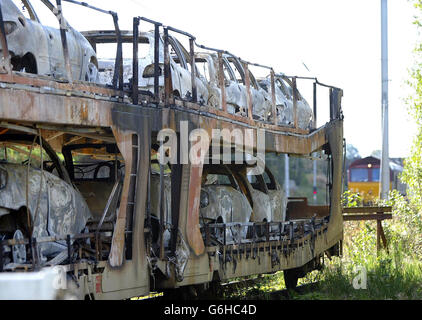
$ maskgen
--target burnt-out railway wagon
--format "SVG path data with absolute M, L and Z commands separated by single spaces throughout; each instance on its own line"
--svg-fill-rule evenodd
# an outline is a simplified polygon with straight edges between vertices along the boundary
M 228 52 L 199 45 L 191 34 L 142 17 L 133 18 L 133 30 L 120 30 L 116 13 L 74 1 L 66 1 L 101 14 L 109 14 L 116 29 L 76 32 L 63 17 L 63 8 L 60 0 L 54 5 L 48 0 L 36 1 L 45 5 L 60 21 L 60 29 L 43 28 L 30 1 L 22 1 L 22 11 L 12 1 L 1 0 L 0 20 L 1 60 L 0 81 L 0 296 L 7 298 L 56 298 L 73 296 L 80 299 L 123 299 L 168 289 L 187 288 L 200 289 L 235 278 L 284 270 L 287 286 L 294 286 L 298 278 L 321 266 L 324 255 L 339 255 L 343 236 L 341 203 L 343 151 L 343 121 L 341 109 L 341 89 L 320 83 L 316 78 L 304 78 L 279 74 L 270 67 L 247 62 Z M 269 153 L 281 160 L 286 155 L 325 161 L 327 169 L 327 202 L 322 205 L 309 205 L 306 198 L 290 198 L 264 160 Z M 320 127 L 316 126 L 318 87 L 329 91 L 329 121 Z M 37 29 L 41 37 L 60 38 L 60 47 L 49 47 L 49 40 L 19 51 L 19 41 L 24 41 L 24 34 Z M 312 109 L 298 90 L 297 81 L 312 81 L 314 97 Z M 268 77 L 259 79 L 250 71 L 254 67 L 268 70 Z M 113 44 L 112 60 L 100 52 L 104 44 Z M 179 38 L 187 38 L 188 49 L 184 48 Z M 146 32 L 139 25 L 147 26 L 154 31 Z M 17 273 L 24 281 L 16 282 Z

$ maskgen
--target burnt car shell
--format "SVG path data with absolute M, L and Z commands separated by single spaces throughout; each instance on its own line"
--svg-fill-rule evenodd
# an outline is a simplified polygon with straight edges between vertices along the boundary
M 56 78 L 65 78 L 66 72 L 61 39 L 60 30 L 55 28 L 42 25 L 29 1 L 22 2 L 30 16 L 30 19 L 26 18 L 16 5 L 10 0 L 1 0 L 1 5 L 7 40 L 8 48 L 11 55 L 11 62 L 15 71 L 23 71 L 36 74 L 52 76 Z M 98 81 L 97 61 L 95 51 L 84 36 L 67 24 L 66 32 L 72 75 L 73 79 L 89 81 Z M 53 10 L 54 6 L 52 5 L 48 9 Z
M 245 223 L 249 222 L 252 213 L 252 209 L 245 194 L 242 192 L 229 168 L 225 165 L 204 165 L 203 174 L 203 182 L 201 190 L 200 209 L 200 218 L 203 224 L 208 222 L 215 223 L 230 223 L 232 222 Z M 247 233 L 247 228 L 242 226 L 240 230 L 236 227 L 226 228 L 226 238 L 228 241 L 240 238 L 245 238 Z M 221 183 L 217 180 L 211 184 L 207 184 L 205 180 L 209 175 L 222 175 L 226 176 L 230 183 Z
M 51 173 L 30 167 L 28 179 L 28 204 L 26 201 L 27 165 L 23 165 L 11 163 L 0 163 L 0 168 L 2 179 L 1 184 L 3 188 L 0 191 L 0 217 L 6 214 L 13 214 L 22 208 L 28 208 L 31 216 L 32 233 L 32 237 L 63 236 L 80 233 L 84 228 L 86 223 L 90 217 L 90 212 L 85 201 L 76 189 L 58 177 Z M 41 253 L 46 256 L 53 255 L 65 249 L 65 243 L 41 243 Z M 3 177 L 7 177 L 5 182 Z
M 67 171 L 60 161 L 57 155 L 48 143 L 42 138 L 43 149 L 51 160 L 44 162 L 44 170 L 23 164 L 4 161 L 0 162 L 0 231 L 3 238 L 11 238 L 16 229 L 20 229 L 26 238 L 31 237 L 38 237 L 55 236 L 64 237 L 70 234 L 77 234 L 82 232 L 91 214 L 86 202 L 80 193 L 71 182 Z M 57 253 L 66 249 L 66 241 L 39 243 L 40 253 L 45 257 L 53 256 Z M 35 141 L 33 135 L 19 134 L 5 134 L 0 137 L 0 142 L 22 144 L 30 144 Z M 30 215 L 30 226 L 28 226 L 27 208 Z M 45 165 L 50 162 L 53 164 L 49 166 Z M 28 198 L 26 192 L 28 185 Z

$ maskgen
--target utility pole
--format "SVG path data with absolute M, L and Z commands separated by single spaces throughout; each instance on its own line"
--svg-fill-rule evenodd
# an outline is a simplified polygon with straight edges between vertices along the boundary
M 382 90 L 382 139 L 382 150 L 380 180 L 380 199 L 387 199 L 390 185 L 389 155 L 388 128 L 388 42 L 387 13 L 388 15 L 387 6 L 387 0 L 381 0 L 381 56 Z

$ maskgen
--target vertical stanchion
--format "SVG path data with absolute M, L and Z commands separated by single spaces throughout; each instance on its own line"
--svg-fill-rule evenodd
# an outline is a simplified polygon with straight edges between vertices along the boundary
M 67 28 L 66 22 L 64 19 L 62 11 L 61 0 L 56 0 L 57 8 L 58 10 L 56 16 L 59 22 L 60 27 L 60 31 L 62 46 L 63 54 L 64 58 L 67 77 L 68 82 L 71 83 L 73 82 L 72 77 L 71 66 L 69 54 L 69 50 L 67 41 L 65 25 Z
M 117 13 L 112 12 L 111 14 L 113 18 L 113 21 L 116 33 L 117 49 L 116 53 L 115 66 L 112 83 L 113 88 L 116 89 L 123 90 L 123 70 L 122 49 L 122 39 L 120 30 L 118 24 L 118 18 Z M 118 83 L 119 81 L 119 86 L 117 85 Z
M 191 73 L 192 95 L 192 102 L 196 103 L 197 101 L 197 97 L 196 78 L 195 57 L 194 46 L 194 38 L 189 38 L 190 50 Z
M 272 106 L 273 122 L 276 126 L 277 124 L 277 116 L 276 103 L 275 86 L 274 71 L 272 68 L 270 72 L 271 82 L 271 90 Z
M 161 69 L 159 63 L 159 28 L 160 24 L 156 23 L 154 25 L 154 95 L 156 103 L 160 103 L 159 90 L 159 78 L 161 75 Z
M 245 83 L 247 94 L 247 109 L 249 119 L 253 120 L 253 104 L 251 92 L 250 87 L 250 78 L 249 74 L 248 65 L 246 62 L 243 62 L 244 71 L 245 75 Z
M 164 26 L 164 74 L 165 94 L 165 105 L 169 105 L 170 98 L 171 92 L 171 77 L 170 62 L 169 45 L 168 32 L 168 28 Z
M 132 88 L 132 102 L 134 105 L 138 105 L 138 80 L 139 65 L 138 58 L 139 36 L 139 17 L 134 17 L 133 20 L 133 67 Z
M 293 116 L 294 128 L 297 128 L 298 126 L 297 106 L 297 88 L 296 77 L 294 77 L 292 78 L 293 104 Z
M 221 102 L 222 110 L 226 112 L 227 112 L 226 94 L 225 89 L 224 73 L 223 66 L 223 61 L 222 52 L 220 51 L 218 51 L 218 75 L 219 85 L 221 92 Z

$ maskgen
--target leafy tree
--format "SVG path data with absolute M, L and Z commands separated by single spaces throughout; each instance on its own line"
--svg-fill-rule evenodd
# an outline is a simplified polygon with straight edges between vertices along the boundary
M 357 148 L 351 144 L 347 144 L 346 147 L 346 159 L 355 160 L 361 158 L 361 157 Z
M 414 65 L 410 71 L 410 80 L 407 82 L 414 91 L 412 95 L 407 99 L 407 103 L 409 112 L 416 122 L 417 128 L 416 136 L 414 137 L 411 149 L 411 155 L 406 159 L 403 173 L 401 177 L 402 181 L 408 185 L 408 190 L 409 200 L 412 206 L 416 209 L 419 214 L 422 210 L 422 42 L 419 42 L 416 46 L 414 52 L 415 61 Z M 414 24 L 417 25 L 419 35 L 422 29 L 422 0 L 413 0 L 414 7 L 416 8 L 417 13 Z

